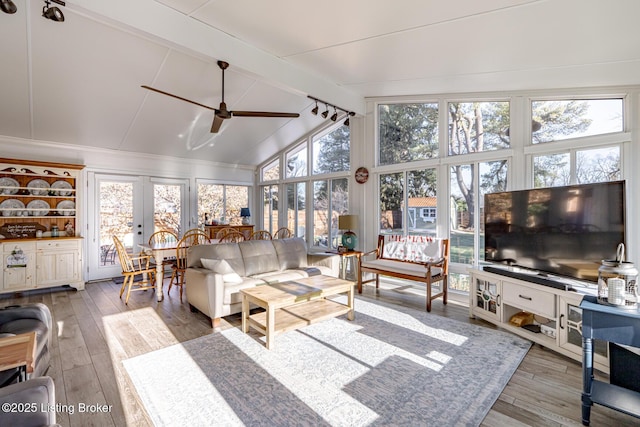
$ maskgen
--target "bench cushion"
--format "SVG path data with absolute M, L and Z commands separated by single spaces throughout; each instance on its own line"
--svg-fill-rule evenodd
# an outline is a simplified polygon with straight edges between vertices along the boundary
M 384 270 L 379 274 L 385 274 L 386 271 L 390 276 L 394 273 L 414 276 L 418 278 L 427 278 L 427 270 L 424 265 L 418 264 L 395 260 L 383 259 L 375 259 L 377 260 L 366 261 L 362 260 L 361 267 L 363 269 L 371 268 L 370 269 Z M 438 276 L 442 273 L 442 269 L 438 267 L 431 267 L 431 273 L 432 277 Z

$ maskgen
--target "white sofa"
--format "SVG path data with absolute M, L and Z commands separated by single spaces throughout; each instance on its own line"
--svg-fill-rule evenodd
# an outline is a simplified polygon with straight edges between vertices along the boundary
M 300 238 L 287 238 L 289 239 L 255 240 L 233 243 L 200 245 L 189 248 L 187 252 L 186 288 L 187 300 L 192 311 L 198 310 L 210 318 L 214 328 L 218 326 L 221 317 L 242 311 L 240 289 L 266 284 L 298 279 L 320 274 L 338 277 L 340 260 L 338 255 L 318 253 L 318 254 L 307 253 L 306 242 Z

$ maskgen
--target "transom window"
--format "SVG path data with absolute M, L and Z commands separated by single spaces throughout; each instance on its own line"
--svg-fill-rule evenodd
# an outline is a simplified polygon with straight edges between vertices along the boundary
M 597 99 L 545 100 L 531 101 L 532 123 L 532 143 L 535 144 L 581 137 L 620 132 L 624 130 L 623 115 L 623 98 L 614 99 Z
M 399 103 L 397 104 L 382 104 L 378 106 L 379 136 L 379 165 L 388 165 L 428 159 L 438 157 L 438 103 Z
M 510 103 L 505 101 L 498 101 L 494 102 L 452 102 L 448 104 L 449 120 L 449 155 L 459 155 L 501 149 L 510 147 Z

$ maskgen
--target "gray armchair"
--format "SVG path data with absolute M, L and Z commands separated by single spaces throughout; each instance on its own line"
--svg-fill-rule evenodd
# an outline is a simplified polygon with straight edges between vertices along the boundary
M 35 378 L 45 375 L 50 365 L 50 348 L 52 340 L 52 330 L 53 326 L 51 313 L 48 307 L 41 303 L 31 303 L 33 304 L 17 305 L 0 308 L 0 337 L 10 336 L 35 331 L 36 333 L 36 357 L 34 367 L 34 372 L 30 374 L 30 378 Z M 16 369 L 0 372 L 0 385 L 5 384 L 11 377 L 15 376 Z
M 0 388 L 0 404 L 3 408 L 0 412 L 0 425 L 5 426 L 19 426 L 23 427 L 42 426 L 56 426 L 55 394 L 55 388 L 53 380 L 47 376 L 32 379 Z M 29 409 L 25 411 L 25 407 Z

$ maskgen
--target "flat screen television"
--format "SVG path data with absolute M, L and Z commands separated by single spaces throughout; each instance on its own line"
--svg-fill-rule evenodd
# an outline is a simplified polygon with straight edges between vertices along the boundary
M 610 182 L 493 193 L 486 194 L 484 201 L 485 261 L 527 269 L 537 274 L 548 273 L 597 283 L 599 268 L 603 259 L 614 260 L 619 243 L 625 243 L 625 181 Z

